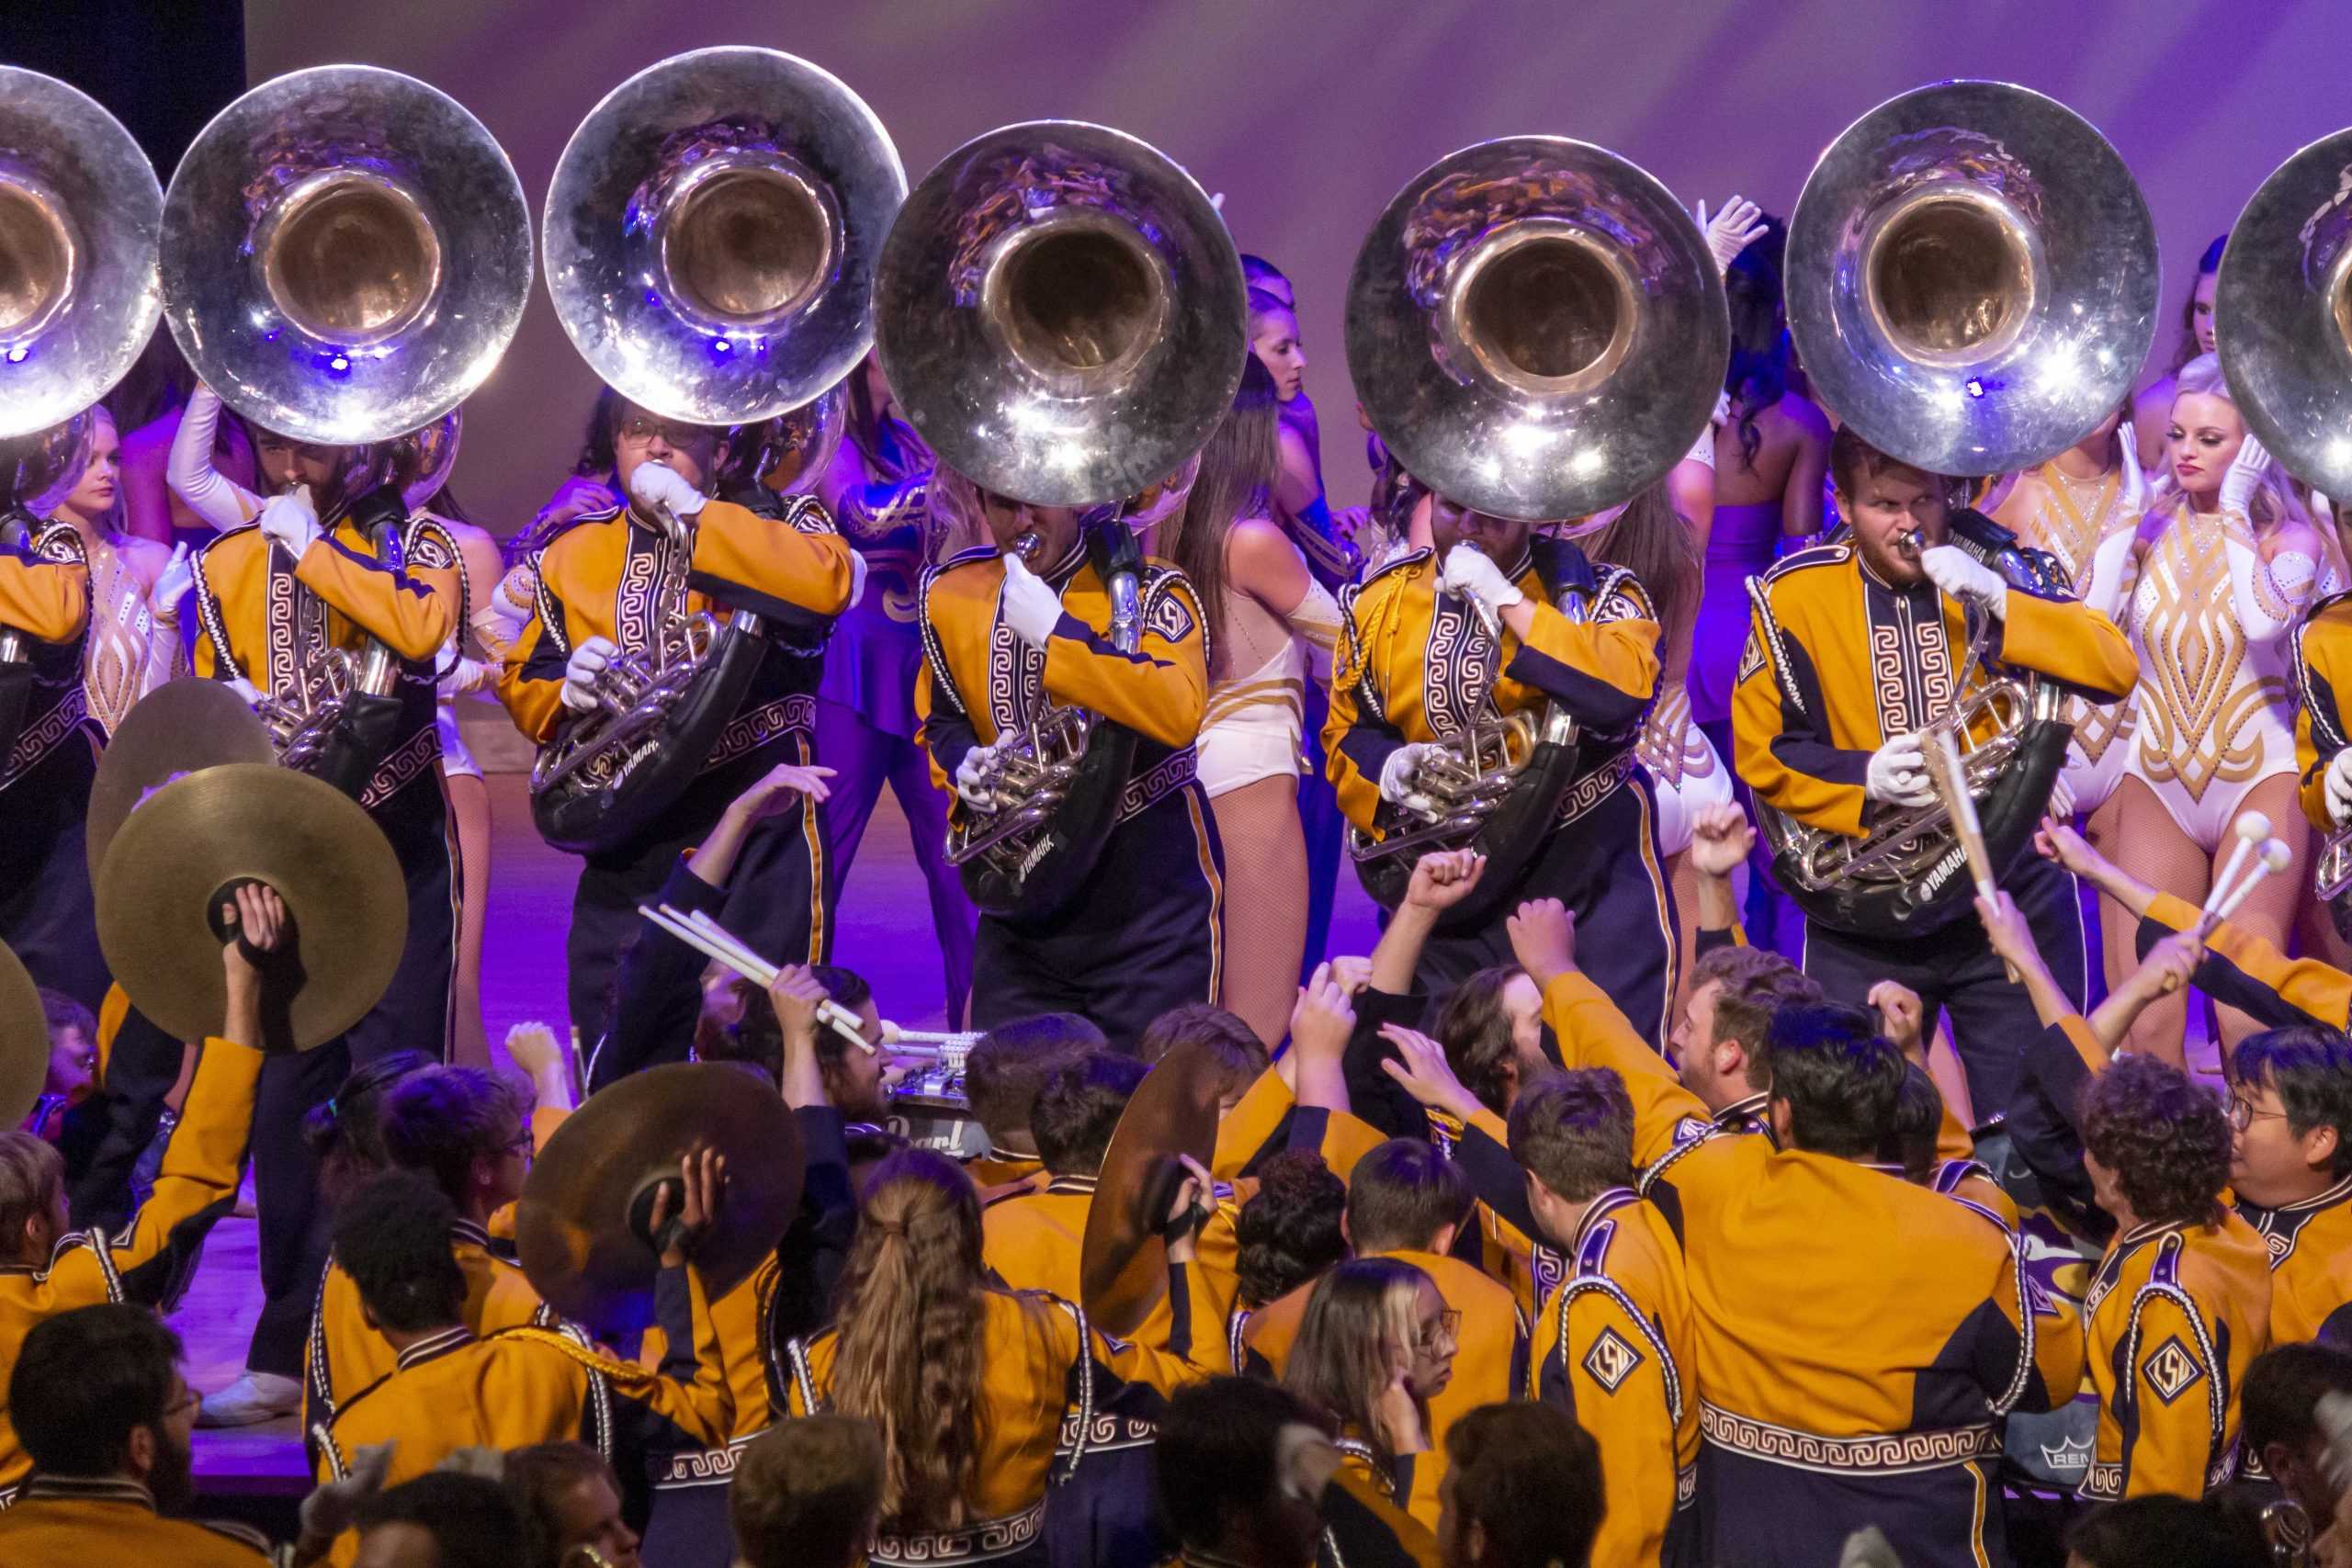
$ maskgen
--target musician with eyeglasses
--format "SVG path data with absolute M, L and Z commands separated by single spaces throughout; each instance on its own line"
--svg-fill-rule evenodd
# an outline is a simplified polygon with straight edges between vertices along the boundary
M 1655 792 L 1634 751 L 1659 679 L 1658 624 L 1643 584 L 1626 570 L 1595 566 L 1574 543 L 1538 535 L 1531 524 L 1488 514 L 1440 495 L 1429 508 L 1431 547 L 1400 554 L 1342 593 L 1343 628 L 1324 745 L 1342 809 L 1362 834 L 1379 839 L 1411 829 L 1431 803 L 1420 774 L 1448 744 L 1493 715 L 1543 714 L 1555 704 L 1576 722 L 1574 765 L 1557 805 L 1489 919 L 1463 930 L 1438 929 L 1423 947 L 1414 980 L 1437 999 L 1476 971 L 1512 961 L 1504 918 L 1518 897 L 1556 897 L 1612 940 L 1593 957 L 1595 977 L 1645 1037 L 1658 1040 L 1675 982 L 1676 915 L 1657 841 Z
M 250 523 L 223 532 L 194 557 L 195 674 L 231 684 L 282 728 L 350 691 L 349 705 L 302 766 L 353 794 L 392 845 L 409 894 L 405 944 L 392 982 L 379 1003 L 339 1041 L 300 1054 L 273 1055 L 263 1069 L 254 1146 L 265 1302 L 248 1354 L 249 1377 L 207 1398 L 206 1425 L 240 1425 L 283 1414 L 295 1404 L 305 1335 L 322 1259 L 313 1242 L 318 1167 L 300 1131 L 310 1109 L 329 1100 L 350 1069 L 405 1049 L 442 1060 L 449 1051 L 457 941 L 458 854 L 437 767 L 436 659 L 457 626 L 463 595 L 458 544 L 429 514 L 412 518 L 402 494 L 417 454 L 406 442 L 331 446 L 264 431 L 256 438 L 266 498 Z M 376 648 L 390 663 L 390 691 L 364 696 L 355 689 Z
M 1756 608 L 1734 695 L 1736 769 L 1762 804 L 1803 825 L 1860 839 L 1889 817 L 1935 803 L 1923 733 L 1977 693 L 2001 666 L 2037 672 L 2096 705 L 2114 704 L 2131 692 L 2138 674 L 2128 640 L 2109 618 L 2078 601 L 2046 596 L 2013 583 L 1950 540 L 1953 484 L 1870 446 L 1849 425 L 1832 442 L 1829 468 L 1848 537 L 1791 556 L 1750 585 Z M 2005 1109 L 2016 1082 L 2017 1044 L 2038 1030 L 2032 1008 L 1962 903 L 1943 923 L 1917 933 L 1840 929 L 1809 915 L 1803 966 L 1833 1000 L 1865 1006 L 1872 987 L 1891 978 L 1920 995 L 1927 1034 L 1947 1012 L 1978 1117 Z M 1996 873 L 2032 924 L 2037 942 L 2077 1006 L 2082 1001 L 2086 945 L 2074 879 L 2030 856 Z M 1996 625 L 1988 655 L 1996 671 L 1971 670 L 1966 658 L 1972 627 L 1986 616 Z
M 978 1029 L 1039 1013 L 1073 1010 L 1096 1023 L 1114 1043 L 1133 1043 L 1153 1018 L 1180 1005 L 1216 1000 L 1221 963 L 1222 855 L 1193 754 L 1208 694 L 1205 621 L 1193 586 L 1169 563 L 1146 559 L 1136 576 L 1141 625 L 1135 652 L 1116 647 L 1112 593 L 1076 508 L 1032 505 L 983 491 L 942 462 L 933 481 L 977 515 L 991 542 L 952 557 L 925 578 L 921 597 L 926 662 L 916 702 L 936 780 L 957 792 L 951 825 L 1000 806 L 991 766 L 1023 739 L 1039 707 L 1080 709 L 1137 736 L 1126 778 L 1103 781 L 1123 793 L 1115 824 L 1077 887 L 1043 916 L 983 911 L 976 938 L 972 1023 Z M 1117 519 L 1096 520 L 1089 527 L 1125 528 Z
M 639 927 L 637 906 L 659 889 L 684 849 L 697 842 L 749 784 L 779 763 L 811 764 L 816 686 L 831 621 L 858 596 L 863 565 L 812 497 L 786 497 L 780 518 L 715 494 L 732 453 L 733 431 L 666 420 L 621 398 L 613 406 L 616 478 L 628 504 L 586 513 L 537 555 L 535 613 L 509 653 L 498 693 L 523 733 L 543 745 L 605 705 L 607 667 L 634 657 L 657 658 L 682 621 L 707 613 L 722 621 L 741 610 L 763 616 L 766 644 L 746 695 L 712 741 L 698 775 L 649 829 L 583 858 L 567 943 L 568 995 L 572 1023 L 585 1041 L 603 1037 L 617 957 Z M 822 953 L 826 910 L 816 802 L 804 795 L 787 810 L 760 823 L 747 840 L 722 912 L 725 925 L 760 953 L 781 962 L 815 962 Z

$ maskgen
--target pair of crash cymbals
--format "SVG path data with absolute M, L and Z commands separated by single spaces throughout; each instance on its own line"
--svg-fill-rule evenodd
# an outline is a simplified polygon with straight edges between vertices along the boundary
M 187 677 L 142 698 L 117 730 L 94 781 L 86 826 L 100 944 L 113 976 L 140 1011 L 173 1037 L 196 1041 L 220 1031 L 226 1006 L 222 911 L 242 882 L 261 882 L 276 889 L 288 910 L 290 947 L 274 976 L 264 1020 L 265 1048 L 305 1050 L 334 1039 L 364 1017 L 390 986 L 406 938 L 407 899 L 403 875 L 390 842 L 363 807 L 329 784 L 276 765 L 263 723 L 222 683 Z
M 1092 1325 L 1115 1336 L 1131 1337 L 1140 1329 L 1167 1292 L 1168 1264 L 1162 1225 L 1185 1174 L 1180 1156 L 1207 1167 L 1215 1151 L 1224 1069 L 1204 1046 L 1186 1041 L 1170 1049 L 1148 1073 L 1125 1108 L 1102 1164 L 1082 1243 L 1080 1301 Z

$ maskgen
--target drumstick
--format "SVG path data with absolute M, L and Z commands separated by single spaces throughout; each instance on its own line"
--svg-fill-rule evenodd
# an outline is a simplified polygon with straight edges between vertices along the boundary
M 2267 876 L 2286 870 L 2291 862 L 2291 852 L 2283 841 L 2274 838 L 2264 843 L 2260 855 L 2243 880 L 2213 913 L 2216 922 L 2228 919 L 2245 901 L 2256 886 Z
M 2248 811 L 2238 817 L 2233 825 L 2233 831 L 2238 840 L 2221 874 L 2212 883 L 2203 910 L 2209 916 L 2222 909 L 2248 857 L 2270 836 L 2271 828 L 2266 815 L 2258 811 Z
M 1990 903 L 1998 888 L 1973 799 L 1968 791 L 1955 738 L 1950 731 L 1937 733 L 1933 744 L 1925 749 L 1930 772 L 1939 793 L 1943 796 L 1956 834 L 1967 858 L 1977 895 Z M 2020 978 L 2014 964 L 2004 959 L 2006 977 L 2013 983 Z
M 764 990 L 775 985 L 779 971 L 701 912 L 686 917 L 667 904 L 657 908 L 640 905 L 640 915 L 688 945 L 732 969 Z M 819 1020 L 871 1055 L 876 1048 L 863 1038 L 862 1021 L 854 1013 L 828 997 L 817 1006 Z

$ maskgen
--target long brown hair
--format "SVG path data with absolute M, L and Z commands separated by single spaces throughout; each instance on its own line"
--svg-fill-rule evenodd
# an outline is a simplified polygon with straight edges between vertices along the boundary
M 1253 353 L 1248 356 L 1233 404 L 1215 428 L 1204 450 L 1185 504 L 1159 553 L 1174 563 L 1194 589 L 1208 620 L 1211 649 L 1223 647 L 1225 554 L 1227 535 L 1237 520 L 1270 515 L 1271 495 L 1279 455 L 1279 417 L 1274 381 Z
M 981 1220 L 977 1190 L 962 1168 L 935 1152 L 910 1148 L 887 1156 L 874 1169 L 839 1292 L 837 1354 L 831 1381 L 833 1409 L 873 1421 L 883 1435 L 886 1471 L 881 1505 L 883 1529 L 895 1532 L 956 1529 L 966 1520 L 965 1495 L 978 1467 L 981 1437 L 979 1397 L 981 1301 L 987 1288 L 981 1258 Z
M 1579 541 L 1589 558 L 1631 570 L 1651 599 L 1661 631 L 1661 648 L 1681 647 L 1689 637 L 1702 587 L 1703 561 L 1690 525 L 1676 510 L 1663 479 L 1637 494 L 1614 521 Z
M 1363 1258 L 1340 1263 L 1319 1279 L 1307 1302 L 1283 1379 L 1287 1388 L 1338 1417 L 1373 1449 L 1385 1472 L 1394 1461 L 1374 1415 L 1375 1404 L 1393 1378 L 1392 1358 L 1408 1352 L 1415 1334 L 1419 1287 L 1434 1282 L 1416 1265 L 1387 1258 Z

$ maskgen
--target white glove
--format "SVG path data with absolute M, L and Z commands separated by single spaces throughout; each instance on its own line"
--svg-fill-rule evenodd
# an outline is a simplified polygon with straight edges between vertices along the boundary
M 1954 598 L 1973 602 L 1984 607 L 1996 619 L 2005 615 L 2008 586 L 1999 574 L 1957 546 L 1943 545 L 1928 547 L 1921 555 L 1921 570 L 1941 591 Z
M 1917 733 L 1893 738 L 1871 754 L 1866 768 L 1865 791 L 1869 798 L 1884 804 L 1907 807 L 1929 804 L 1935 796 L 1926 767 L 1923 742 Z
M 628 486 L 633 499 L 648 509 L 665 512 L 684 522 L 697 514 L 709 498 L 668 466 L 655 461 L 639 464 L 631 474 Z
M 854 549 L 850 552 L 851 569 L 851 590 L 845 610 L 857 604 L 861 600 L 869 574 L 869 566 L 863 553 Z
M 494 678 L 494 667 L 460 654 L 436 681 L 436 696 L 446 701 L 485 688 Z
M 992 807 L 993 800 L 984 781 L 993 757 L 1004 739 L 1001 737 L 998 743 L 988 745 L 974 745 L 958 764 L 953 780 L 957 795 L 967 806 L 985 810 Z
M 316 515 L 307 485 L 270 499 L 261 510 L 257 524 L 266 536 L 285 547 L 295 559 L 299 561 L 311 543 L 322 537 L 322 530 Z
M 1391 804 L 1417 810 L 1428 810 L 1433 803 L 1414 788 L 1422 759 L 1430 753 L 1444 749 L 1433 743 L 1408 742 L 1399 746 L 1392 751 L 1384 762 L 1379 782 L 1379 792 L 1382 798 Z
M 1758 205 L 1736 194 L 1726 200 L 1720 211 L 1710 219 L 1703 198 L 1698 205 L 1695 217 L 1704 234 L 1710 252 L 1721 273 L 1726 271 L 1746 246 L 1767 232 Z
M 619 649 L 614 640 L 602 637 L 591 637 L 575 647 L 567 662 L 560 695 L 563 705 L 577 712 L 592 711 L 599 705 L 594 684 L 597 675 L 605 669 Z
M 193 570 L 186 544 L 175 546 L 150 596 L 151 617 L 160 626 L 177 626 L 180 603 L 193 587 Z
M 1447 554 L 1441 575 L 1441 586 L 1444 591 L 1474 597 L 1491 613 L 1498 616 L 1503 610 L 1523 601 L 1525 595 L 1486 554 L 1466 544 L 1455 544 Z
M 2121 478 L 2119 497 L 2121 510 L 2131 513 L 2145 513 L 2148 500 L 2148 487 L 2145 476 L 2139 463 L 2137 434 L 2132 420 L 2128 416 L 2119 422 L 2116 434 Z
M 301 1534 L 311 1541 L 330 1540 L 355 1527 L 357 1510 L 364 1503 L 382 1490 L 395 1450 L 395 1443 L 388 1442 L 355 1450 L 348 1476 L 316 1486 L 300 1504 L 299 1518 Z
M 2329 762 L 2324 777 L 2325 800 L 2331 819 L 2339 828 L 2352 822 L 2352 747 L 2336 752 Z
M 1012 632 L 1033 649 L 1045 649 L 1064 612 L 1059 594 L 1015 555 L 1007 554 L 1001 603 L 1002 618 Z
M 2250 505 L 2256 487 L 2268 463 L 2268 454 L 2257 438 L 2248 432 L 2222 479 L 2219 494 L 2219 507 L 2224 513 L 2235 512 L 2251 519 Z
M 256 686 L 243 675 L 231 676 L 226 682 L 249 707 L 258 708 L 263 700 L 262 694 Z

